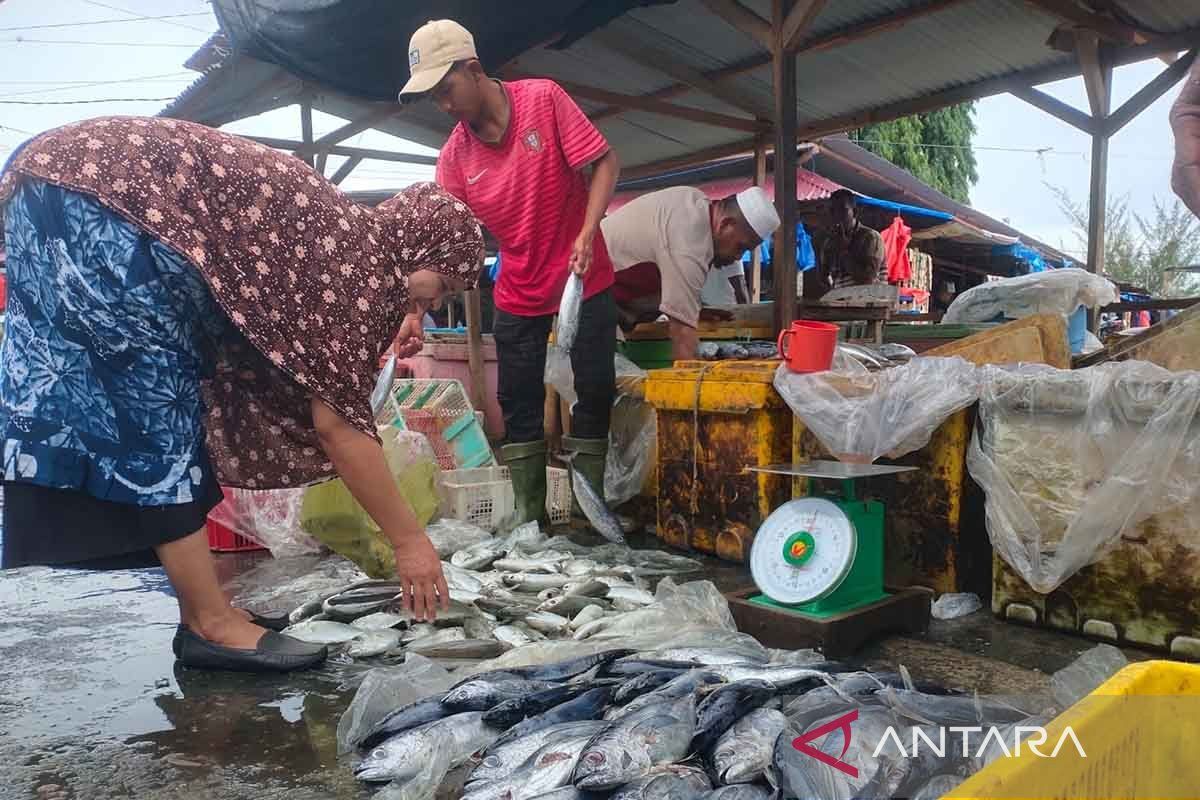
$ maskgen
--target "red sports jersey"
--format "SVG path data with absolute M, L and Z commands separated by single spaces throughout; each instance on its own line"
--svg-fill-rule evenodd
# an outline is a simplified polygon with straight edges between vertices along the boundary
M 502 83 L 510 104 L 510 121 L 501 142 L 493 145 L 482 142 L 465 123 L 458 123 L 440 152 L 436 181 L 466 203 L 501 245 L 501 269 L 493 300 L 499 309 L 520 316 L 537 316 L 556 313 L 566 281 L 571 250 L 587 216 L 588 186 L 581 169 L 605 154 L 610 148 L 602 135 L 564 91 L 551 80 L 534 79 Z M 601 232 L 597 230 L 593 247 L 593 260 L 584 282 L 584 298 L 608 289 L 613 284 L 613 268 Z

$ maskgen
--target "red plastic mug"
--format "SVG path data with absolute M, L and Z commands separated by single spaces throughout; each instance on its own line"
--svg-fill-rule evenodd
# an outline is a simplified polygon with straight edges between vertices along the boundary
M 831 368 L 834 354 L 836 350 L 839 328 L 836 324 L 807 320 L 798 320 L 780 334 L 777 341 L 778 352 L 790 370 L 800 373 L 827 371 Z

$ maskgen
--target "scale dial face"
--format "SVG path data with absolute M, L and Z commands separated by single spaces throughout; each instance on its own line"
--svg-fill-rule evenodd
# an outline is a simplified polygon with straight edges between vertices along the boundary
M 803 498 L 787 502 L 771 514 L 756 533 L 750 556 L 750 570 L 758 588 L 771 599 L 779 603 L 793 605 L 818 601 L 835 591 L 851 570 L 856 553 L 857 539 L 854 527 L 848 516 L 834 502 L 819 498 Z

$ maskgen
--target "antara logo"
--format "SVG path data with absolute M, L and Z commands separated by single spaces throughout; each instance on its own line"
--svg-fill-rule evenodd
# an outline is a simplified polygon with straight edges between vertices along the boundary
M 936 744 L 924 728 L 913 726 L 911 730 L 911 748 L 907 749 L 899 733 L 892 727 L 888 727 L 871 756 L 877 759 L 890 741 L 892 747 L 887 753 L 908 758 L 918 758 L 923 746 L 939 758 L 946 758 L 947 732 L 962 735 L 962 754 L 971 755 L 971 733 L 983 735 L 974 754 L 975 759 L 981 757 L 992 741 L 1007 757 L 1020 756 L 1022 747 L 1040 758 L 1056 758 L 1068 741 L 1072 744 L 1081 758 L 1087 757 L 1081 742 L 1071 727 L 1065 727 L 1051 753 L 1047 754 L 1038 749 L 1047 744 L 1049 736 L 1045 728 L 1038 726 L 1017 726 L 1013 729 L 1011 750 L 999 727 L 957 726 L 939 728 L 938 740 Z M 816 728 L 793 740 L 792 744 L 796 750 L 814 758 L 856 779 L 860 772 L 855 766 L 842 761 L 851 744 L 852 723 L 858 719 L 859 711 L 855 709 Z M 842 733 L 842 747 L 839 755 L 835 757 L 811 744 L 834 731 Z

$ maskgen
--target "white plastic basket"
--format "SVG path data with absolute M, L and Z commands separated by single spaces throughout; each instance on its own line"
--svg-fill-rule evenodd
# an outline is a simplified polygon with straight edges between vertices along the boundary
M 554 467 L 547 467 L 546 512 L 551 525 L 567 524 L 570 520 L 572 507 L 572 494 L 568 470 Z
M 448 470 L 438 473 L 437 479 L 441 503 L 440 508 L 443 516 L 469 522 L 487 530 L 494 531 L 515 510 L 515 498 L 508 468 L 501 466 Z

